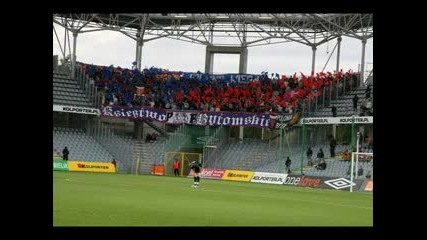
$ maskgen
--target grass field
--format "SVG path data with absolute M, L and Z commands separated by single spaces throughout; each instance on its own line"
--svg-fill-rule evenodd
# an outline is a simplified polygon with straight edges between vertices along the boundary
M 288 186 L 201 179 L 200 188 L 191 188 L 193 179 L 181 177 L 143 176 L 116 174 L 68 172 L 53 171 L 53 226 L 373 226 L 373 197 L 372 193 L 347 192 L 335 190 L 309 189 Z

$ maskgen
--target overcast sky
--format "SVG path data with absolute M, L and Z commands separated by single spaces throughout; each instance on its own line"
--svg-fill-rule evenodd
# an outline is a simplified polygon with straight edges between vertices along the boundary
M 77 40 L 77 61 L 91 64 L 108 66 L 112 64 L 124 68 L 131 68 L 132 63 L 135 59 L 136 45 L 134 40 L 120 33 L 111 31 L 102 31 L 79 34 Z M 247 73 L 254 74 L 259 74 L 263 71 L 288 75 L 300 71 L 306 74 L 311 73 L 312 55 L 311 47 L 297 43 L 282 43 L 248 48 L 248 58 Z M 142 68 L 152 66 L 177 71 L 194 72 L 199 71 L 204 72 L 205 52 L 207 46 L 164 38 L 144 43 L 142 50 Z M 346 71 L 350 69 L 357 71 L 361 61 L 362 49 L 361 41 L 353 38 L 343 37 L 341 44 L 340 68 Z M 213 73 L 237 73 L 239 64 L 239 54 L 215 54 Z M 320 72 L 326 63 L 337 41 L 335 39 L 316 48 L 316 72 Z M 369 38 L 366 45 L 365 60 L 368 69 L 373 68 L 373 38 Z M 336 49 L 324 71 L 334 71 L 336 67 Z M 54 32 L 53 33 L 53 55 L 58 55 L 62 59 L 62 54 Z M 62 45 L 64 40 L 64 30 L 61 26 L 54 24 L 57 33 Z M 70 40 L 72 45 L 72 34 Z

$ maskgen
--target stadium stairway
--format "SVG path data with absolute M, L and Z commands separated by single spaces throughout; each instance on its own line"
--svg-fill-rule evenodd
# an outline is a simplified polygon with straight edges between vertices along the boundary
M 154 163 L 154 158 L 148 148 L 149 148 L 148 143 L 138 142 L 140 141 L 134 141 L 133 146 L 134 155 L 135 159 L 134 158 L 135 162 L 139 164 L 137 167 L 138 174 L 150 174 L 151 172 L 151 167 Z
M 142 121 L 151 127 L 155 130 L 161 135 L 163 136 L 167 135 L 166 131 L 157 124 L 155 122 L 147 120 L 144 120 Z
M 137 167 L 138 174 L 151 174 L 151 168 L 154 164 L 159 163 L 163 163 L 164 155 L 164 149 L 165 139 L 162 137 L 158 137 L 157 141 L 145 143 L 145 142 L 134 141 L 133 143 L 134 159 L 135 163 L 140 163 Z

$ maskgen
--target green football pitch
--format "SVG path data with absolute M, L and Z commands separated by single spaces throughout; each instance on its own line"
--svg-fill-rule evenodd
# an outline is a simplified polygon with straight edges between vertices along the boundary
M 53 226 L 373 226 L 373 193 L 349 192 L 335 190 L 313 189 L 288 186 L 201 179 L 199 188 L 192 188 L 193 178 L 163 176 L 114 174 L 100 173 L 66 172 L 53 171 Z

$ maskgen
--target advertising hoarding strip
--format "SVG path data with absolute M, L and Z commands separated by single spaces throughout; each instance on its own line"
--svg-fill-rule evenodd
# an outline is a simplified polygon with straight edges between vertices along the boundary
M 364 191 L 373 191 L 373 181 L 371 180 L 369 181 L 368 181 L 364 189 Z
M 53 170 L 56 171 L 69 171 L 69 169 L 67 161 L 59 160 L 53 160 Z
M 224 175 L 225 171 L 224 169 L 218 169 L 206 168 L 202 168 L 201 175 L 199 175 L 203 178 L 216 179 L 222 179 L 223 175 Z M 195 171 L 191 170 L 187 177 L 192 177 L 194 176 L 194 172 Z
M 351 183 L 350 180 L 345 178 L 323 177 L 316 177 L 296 175 L 288 175 L 283 183 L 285 185 L 290 185 L 302 187 L 322 188 L 349 191 L 350 186 L 354 186 L 354 189 L 359 189 L 364 181 L 362 180 L 354 180 Z
M 255 172 L 251 180 L 251 182 L 259 183 L 274 184 L 283 184 L 283 183 L 286 178 L 287 174 L 276 173 L 262 172 Z
M 100 111 L 99 109 L 89 108 L 80 107 L 72 106 L 54 105 L 53 106 L 53 111 L 62 112 L 76 113 L 80 114 L 95 115 L 100 115 Z
M 231 170 L 229 170 L 227 169 L 224 174 L 222 178 L 223 180 L 238 181 L 246 182 L 250 182 L 254 174 L 254 172 L 250 171 Z
M 100 172 L 115 173 L 115 169 L 114 164 L 110 163 L 94 162 L 71 161 L 68 161 L 68 163 L 69 171 L 73 171 L 92 172 Z
M 308 125 L 313 125 L 332 124 L 352 124 L 353 120 L 353 117 L 328 117 L 324 118 L 320 117 L 316 117 L 314 118 L 302 118 L 299 122 L 299 124 L 305 123 L 303 124 Z M 371 116 L 362 116 L 360 117 L 355 117 L 354 119 L 355 123 L 360 123 L 369 124 L 373 123 L 373 117 Z

